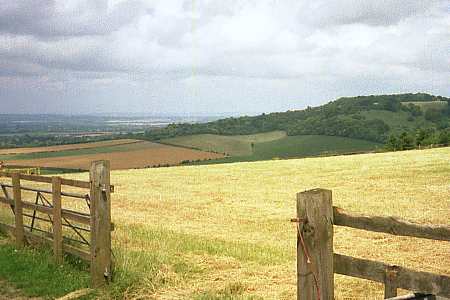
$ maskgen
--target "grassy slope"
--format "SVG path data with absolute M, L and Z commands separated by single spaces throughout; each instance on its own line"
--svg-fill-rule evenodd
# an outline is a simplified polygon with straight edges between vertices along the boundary
M 117 188 L 113 198 L 112 215 L 116 228 L 113 237 L 118 269 L 116 285 L 132 285 L 126 296 L 148 295 L 160 299 L 230 299 L 232 293 L 239 300 L 253 296 L 262 299 L 293 299 L 295 294 L 295 230 L 289 219 L 295 215 L 295 194 L 303 190 L 318 187 L 333 189 L 334 204 L 348 210 L 373 215 L 394 215 L 421 223 L 428 222 L 450 225 L 450 191 L 447 186 L 450 175 L 450 147 L 430 150 L 262 162 L 123 171 L 112 172 L 112 181 Z M 416 269 L 450 275 L 450 245 L 447 243 L 404 238 L 337 227 L 335 231 L 335 252 L 383 261 Z M 336 298 L 382 298 L 383 285 L 336 275 Z M 85 179 L 86 174 L 77 176 Z
M 58 297 L 60 297 L 72 291 L 89 286 L 89 274 L 85 265 L 81 264 L 76 265 L 75 261 L 59 266 L 52 261 L 51 254 L 48 249 L 26 249 L 17 251 L 0 236 L 0 279 L 6 280 L 16 288 L 20 289 L 22 294 L 33 297 L 38 296 L 52 299 Z M 0 287 L 0 298 L 6 293 Z
M 100 153 L 123 152 L 144 149 L 152 147 L 153 143 L 147 142 L 138 142 L 129 144 L 110 146 L 103 146 L 90 148 L 69 150 L 56 151 L 40 152 L 31 153 L 11 154 L 0 155 L 0 160 L 8 161 L 9 160 L 23 160 L 36 159 L 58 157 L 85 155 L 96 154 Z
M 73 144 L 68 144 L 51 146 L 18 148 L 0 149 L 0 155 L 9 154 L 22 154 L 26 153 L 47 152 L 51 152 L 69 150 L 73 150 L 90 148 L 94 148 L 110 146 L 140 142 L 139 140 L 129 139 L 116 139 L 114 140 L 108 140 L 96 142 L 92 142 Z
M 381 145 L 373 142 L 362 140 L 348 138 L 329 136 L 306 135 L 304 136 L 290 136 L 281 140 L 273 142 L 268 142 L 255 145 L 254 156 L 260 159 L 269 159 L 274 157 L 287 158 L 291 157 L 312 156 L 320 154 L 333 154 L 355 151 L 363 151 L 372 150 Z
M 373 142 L 362 140 L 342 137 L 313 135 L 305 135 L 303 136 L 290 136 L 274 141 L 255 144 L 254 151 L 252 155 L 237 157 L 232 157 L 195 163 L 196 164 L 210 164 L 228 162 L 250 161 L 269 160 L 279 158 L 294 158 L 334 154 L 373 150 L 378 148 L 382 148 L 383 145 Z
M 413 101 L 409 102 L 402 102 L 403 105 L 413 104 L 417 106 L 421 107 L 421 109 L 426 110 L 431 108 L 438 109 L 443 109 L 447 108 L 448 104 L 446 101 L 432 101 L 424 102 Z
M 293 299 L 295 294 L 295 230 L 289 219 L 295 215 L 295 194 L 303 190 L 318 187 L 333 189 L 334 205 L 356 212 L 374 215 L 393 215 L 421 223 L 450 224 L 448 179 L 450 175 L 450 147 L 429 150 L 260 162 L 121 171 L 113 171 L 111 179 L 116 188 L 112 203 L 112 215 L 116 228 L 113 234 L 113 246 L 116 259 L 116 277 L 108 292 L 113 297 L 125 292 L 123 298 L 153 297 L 158 299 Z M 337 227 L 335 231 L 335 252 L 397 264 L 420 270 L 450 275 L 449 243 L 404 238 Z M 382 298 L 383 285 L 336 275 L 336 299 Z M 15 267 L 3 276 L 29 268 L 28 260 L 14 262 Z M 34 272 L 23 272 L 20 278 L 34 288 Z M 6 255 L 6 261 L 0 260 L 0 270 L 10 263 Z M 71 178 L 87 179 L 87 174 L 79 174 Z M 46 262 L 37 258 L 36 269 Z M 10 213 L 7 207 L 2 207 L 1 211 Z M 43 282 L 52 280 L 44 275 Z
M 250 155 L 252 151 L 251 143 L 258 143 L 271 141 L 281 139 L 287 135 L 282 131 L 274 131 L 272 132 L 250 135 L 225 136 L 223 135 L 206 134 L 183 136 L 161 140 L 162 143 L 187 147 L 193 148 L 206 151 L 210 151 L 222 153 L 227 153 L 228 155 L 237 156 Z
M 409 114 L 403 111 L 395 112 L 379 110 L 370 110 L 361 112 L 361 115 L 365 116 L 368 120 L 379 119 L 385 122 L 390 128 L 392 133 L 398 134 L 406 130 L 407 131 L 413 130 L 419 127 L 430 127 L 434 124 L 424 119 L 426 118 L 422 116 L 417 117 L 412 121 L 408 121 Z

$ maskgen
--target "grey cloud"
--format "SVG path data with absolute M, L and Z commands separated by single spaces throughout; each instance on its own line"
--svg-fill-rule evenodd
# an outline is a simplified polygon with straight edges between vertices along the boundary
M 62 1 L 36 0 L 26 0 L 20 1 L 0 0 L 0 32 L 16 34 L 37 36 L 43 38 L 54 38 L 70 36 L 97 35 L 103 35 L 108 34 L 118 29 L 132 21 L 137 17 L 143 14 L 151 14 L 151 9 L 147 9 L 141 1 L 132 1 L 122 2 L 109 9 L 107 0 Z
M 0 78 L 0 103 L 2 89 L 9 90 L 8 95 L 14 95 L 14 88 L 26 83 L 41 90 L 62 91 L 69 98 L 82 92 L 86 99 L 95 99 L 97 94 L 106 99 L 120 95 L 130 98 L 138 106 L 146 101 L 147 97 L 169 102 L 185 97 L 188 101 L 210 101 L 209 97 L 225 100 L 217 93 L 234 89 L 226 94 L 237 99 L 261 97 L 273 102 L 268 106 L 275 110 L 278 96 L 294 99 L 299 92 L 317 99 L 354 93 L 373 92 L 385 85 L 388 92 L 415 86 L 421 89 L 431 73 L 438 85 L 436 91 L 449 91 L 444 84 L 449 63 L 448 50 L 450 46 L 450 16 L 445 1 L 340 1 L 252 0 L 214 1 L 125 1 L 119 0 L 91 1 L 87 0 L 47 1 L 38 0 L 10 1 L 0 0 Z M 298 89 L 290 88 L 288 84 L 299 85 Z M 253 86 L 267 83 L 267 88 Z M 314 87 L 314 93 L 307 87 Z M 247 91 L 253 87 L 257 91 Z
M 315 1 L 307 2 L 302 8 L 299 15 L 300 22 L 305 21 L 313 25 L 326 26 L 341 25 L 357 23 L 366 24 L 374 26 L 387 26 L 396 24 L 406 18 L 428 13 L 432 11 L 444 9 L 443 2 L 448 4 L 448 0 L 430 0 L 426 1 L 420 0 L 410 0 L 406 1 L 392 0 L 379 0 L 375 1 L 367 0 L 360 1 L 350 0 L 330 0 L 328 1 Z

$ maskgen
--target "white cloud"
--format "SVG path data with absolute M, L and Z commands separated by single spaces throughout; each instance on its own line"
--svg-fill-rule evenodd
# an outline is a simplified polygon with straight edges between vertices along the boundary
M 0 1 L 0 77 L 9 78 L 0 82 L 0 102 L 15 98 L 24 101 L 33 96 L 33 89 L 42 89 L 35 94 L 49 102 L 56 96 L 50 92 L 46 98 L 41 92 L 59 90 L 59 98 L 84 97 L 89 100 L 97 98 L 111 98 L 118 103 L 123 100 L 119 95 L 135 106 L 156 107 L 169 111 L 179 111 L 179 107 L 173 104 L 173 98 L 177 98 L 193 111 L 207 104 L 219 111 L 228 111 L 227 104 L 239 110 L 251 110 L 253 103 L 257 103 L 255 110 L 271 109 L 276 110 L 322 102 L 336 96 L 378 92 L 426 91 L 449 96 L 450 30 L 450 15 L 448 11 L 448 1 L 350 1 L 238 0 L 225 2 L 216 0 L 192 1 L 129 1 L 125 0 L 103 1 L 82 0 L 27 2 Z M 13 90 L 22 88 L 20 82 L 28 83 L 35 80 L 26 96 Z M 186 82 L 196 82 L 195 88 L 202 90 L 194 93 Z M 229 96 L 228 103 L 215 103 L 213 99 L 222 99 Z M 241 104 L 245 98 L 250 104 Z

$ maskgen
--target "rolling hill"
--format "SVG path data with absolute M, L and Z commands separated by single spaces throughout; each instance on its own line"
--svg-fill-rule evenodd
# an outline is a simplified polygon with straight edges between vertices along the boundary
M 391 134 L 395 134 L 403 130 L 412 131 L 418 129 L 434 128 L 438 130 L 448 129 L 449 125 L 450 107 L 449 109 L 450 98 L 425 94 L 400 94 L 394 95 L 364 96 L 341 98 L 318 107 L 309 107 L 303 110 L 299 110 L 266 114 L 251 117 L 247 116 L 223 119 L 212 122 L 196 124 L 172 124 L 164 128 L 149 130 L 144 134 L 144 138 L 152 140 L 160 140 L 168 138 L 198 134 L 237 135 L 245 135 L 268 132 L 277 130 L 286 132 L 288 136 L 303 135 L 322 135 L 347 137 L 385 143 Z M 430 103 L 434 104 L 430 109 Z M 413 104 L 420 102 L 420 105 Z M 424 109 L 428 103 L 428 108 Z
M 270 132 L 250 135 L 239 135 L 231 136 L 208 134 L 204 134 L 184 136 L 160 140 L 160 142 L 164 144 L 174 145 L 206 151 L 221 153 L 233 156 L 248 156 L 253 154 L 253 144 L 275 141 L 286 137 L 286 133 L 282 131 L 274 131 Z
M 364 140 L 342 137 L 318 135 L 303 135 L 299 136 L 286 136 L 277 140 L 255 143 L 253 145 L 251 154 L 230 156 L 217 159 L 194 162 L 189 163 L 194 165 L 207 164 L 242 162 L 295 158 L 321 156 L 326 156 L 349 153 L 353 153 L 373 151 L 383 148 L 383 144 Z M 188 140 L 189 136 L 183 138 Z
M 319 187 L 333 190 L 333 204 L 351 212 L 376 216 L 397 216 L 417 223 L 450 225 L 450 190 L 447 185 L 450 174 L 450 148 L 343 156 L 200 166 L 112 171 L 111 179 L 116 188 L 112 203 L 112 216 L 115 227 L 113 234 L 113 250 L 115 254 L 116 278 L 103 293 L 111 293 L 99 299 L 294 299 L 296 295 L 296 228 L 289 220 L 295 215 L 295 197 L 297 192 Z M 394 236 L 343 227 L 334 227 L 334 249 L 337 253 L 389 263 L 427 272 L 450 275 L 449 243 L 437 241 L 423 241 L 415 238 Z M 336 275 L 336 299 L 383 299 L 383 285 L 365 280 Z M 35 287 L 39 284 L 28 271 L 28 263 L 19 269 L 26 275 L 19 280 Z M 74 179 L 86 180 L 89 174 L 65 175 Z M 1 213 L 12 215 L 6 205 L 0 212 L 0 218 L 5 218 Z M 3 272 L 7 280 L 15 274 Z
M 391 150 L 400 150 L 433 144 L 448 144 L 450 137 L 450 98 L 419 93 L 413 94 L 379 95 L 340 98 L 318 107 L 309 107 L 303 110 L 299 110 L 233 118 L 229 118 L 201 124 L 172 124 L 165 128 L 149 130 L 142 137 L 146 139 L 186 147 L 228 154 L 233 157 L 213 161 L 217 162 L 265 160 L 278 157 L 285 158 L 374 150 L 384 147 Z M 270 137 L 276 132 L 275 139 L 265 141 L 255 137 Z

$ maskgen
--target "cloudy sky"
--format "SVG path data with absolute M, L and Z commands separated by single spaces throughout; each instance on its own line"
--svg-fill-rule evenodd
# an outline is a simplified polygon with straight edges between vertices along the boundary
M 411 92 L 427 92 L 450 97 L 450 0 L 352 0 L 244 0 L 240 1 L 228 0 L 141 0 L 0 0 L 0 113 L 73 113 L 126 112 L 160 114 L 254 113 L 303 108 L 308 105 L 318 105 L 341 96 Z

